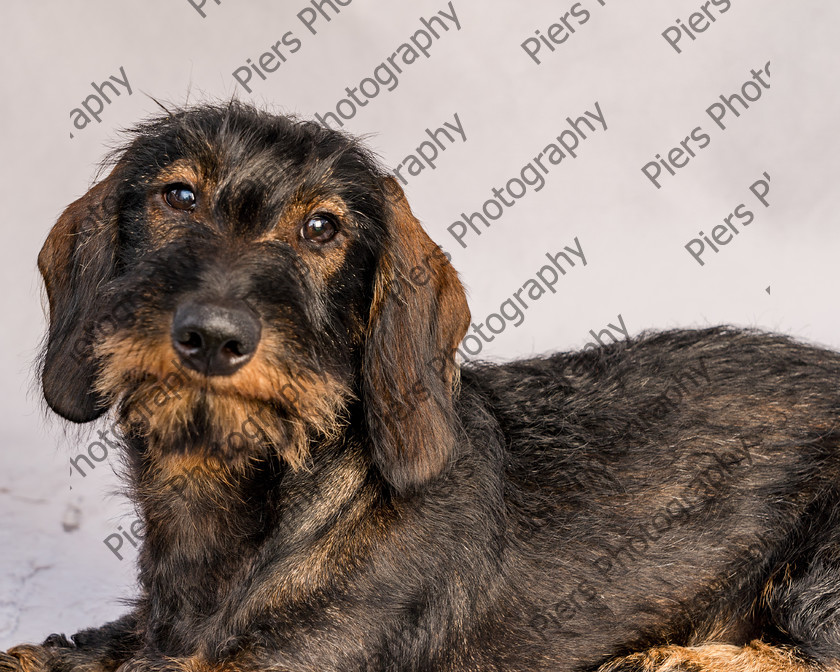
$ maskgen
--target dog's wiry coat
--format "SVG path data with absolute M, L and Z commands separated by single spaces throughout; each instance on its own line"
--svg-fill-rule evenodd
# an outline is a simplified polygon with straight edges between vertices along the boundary
M 541 670 L 791 672 L 840 669 L 840 355 L 777 336 L 726 328 L 648 334 L 587 353 L 563 353 L 500 365 L 456 366 L 453 353 L 470 323 L 464 292 L 452 267 L 415 221 L 401 191 L 356 140 L 319 126 L 231 104 L 182 110 L 140 126 L 106 178 L 64 212 L 38 259 L 50 300 L 50 324 L 42 377 L 46 400 L 57 413 L 74 422 L 89 422 L 112 408 L 122 428 L 127 477 L 146 532 L 139 558 L 140 594 L 130 615 L 103 627 L 0 653 L 0 668 L 27 672 L 170 672 L 535 671 Z M 187 304 L 244 310 L 261 324 L 261 338 L 249 361 L 231 375 L 210 375 L 180 363 L 172 317 Z M 301 225 L 325 212 L 338 232 L 322 245 L 301 238 Z M 175 188 L 195 193 L 194 208 L 176 208 L 162 196 Z M 178 394 L 160 395 L 164 381 L 177 381 Z

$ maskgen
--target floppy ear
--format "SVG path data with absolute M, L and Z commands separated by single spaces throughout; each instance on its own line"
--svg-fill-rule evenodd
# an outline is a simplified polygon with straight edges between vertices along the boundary
M 396 489 L 404 491 L 421 485 L 440 473 L 451 455 L 456 437 L 453 396 L 457 380 L 455 350 L 466 332 L 470 318 L 465 293 L 456 273 L 441 249 L 428 237 L 412 213 L 402 190 L 394 179 L 385 177 L 385 189 L 389 199 L 388 235 L 377 272 L 364 355 L 364 398 L 367 421 L 372 436 L 374 460 L 385 477 Z
M 92 351 L 96 325 L 94 312 L 99 301 L 98 288 L 113 276 L 117 230 L 117 203 L 116 188 L 119 182 L 118 169 L 114 169 L 111 174 L 66 208 L 52 229 L 38 257 L 38 266 L 44 280 L 50 305 L 49 329 L 41 376 L 45 399 L 53 411 L 71 421 L 81 423 L 90 421 L 100 416 L 108 408 L 93 389 L 96 367 Z

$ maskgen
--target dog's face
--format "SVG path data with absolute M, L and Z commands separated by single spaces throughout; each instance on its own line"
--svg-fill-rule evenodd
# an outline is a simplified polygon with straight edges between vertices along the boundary
M 233 104 L 189 109 L 144 124 L 118 157 L 111 174 L 63 212 L 38 257 L 50 301 L 50 326 L 42 377 L 45 396 L 53 411 L 74 422 L 88 422 L 115 405 L 125 432 L 142 438 L 162 461 L 170 454 L 245 463 L 273 452 L 297 466 L 316 443 L 342 434 L 344 424 L 360 407 L 372 461 L 396 488 L 414 487 L 440 472 L 452 449 L 452 396 L 456 375 L 454 352 L 470 319 L 458 275 L 413 217 L 399 187 L 354 139 L 309 122 L 299 122 Z

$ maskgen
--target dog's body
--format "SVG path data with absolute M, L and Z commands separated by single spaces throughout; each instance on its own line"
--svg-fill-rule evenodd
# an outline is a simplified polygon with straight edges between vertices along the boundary
M 399 190 L 354 140 L 316 126 L 233 105 L 188 110 L 143 126 L 109 176 L 63 214 L 38 259 L 52 304 L 43 375 L 45 396 L 54 410 L 75 422 L 89 422 L 114 405 L 125 440 L 126 473 L 146 531 L 139 561 L 142 592 L 131 615 L 102 628 L 13 649 L 0 666 L 27 671 L 382 671 L 693 670 L 815 670 L 840 668 L 840 355 L 778 337 L 722 328 L 649 335 L 592 352 L 457 369 L 454 353 L 470 321 L 462 288 L 446 259 L 420 229 Z

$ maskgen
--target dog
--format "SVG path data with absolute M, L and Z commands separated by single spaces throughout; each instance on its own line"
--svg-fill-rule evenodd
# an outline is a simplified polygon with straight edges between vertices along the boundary
M 125 476 L 144 527 L 138 560 L 140 592 L 129 614 L 101 627 L 13 648 L 0 656 L 0 667 L 10 672 L 295 672 L 410 671 L 795 672 L 840 669 L 840 355 L 781 336 L 728 327 L 652 332 L 595 350 L 538 357 L 502 364 L 460 363 L 456 353 L 471 321 L 464 290 L 447 257 L 422 230 L 398 184 L 358 139 L 326 127 L 233 102 L 182 108 L 139 125 L 111 162 L 108 175 L 64 211 L 47 238 L 38 260 L 49 300 L 49 329 L 40 373 L 48 407 L 72 423 L 90 423 L 108 412 L 121 437 Z

